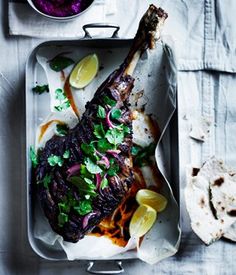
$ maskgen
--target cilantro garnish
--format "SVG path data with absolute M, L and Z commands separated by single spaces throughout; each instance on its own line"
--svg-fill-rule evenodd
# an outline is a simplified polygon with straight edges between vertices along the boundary
M 50 165 L 51 166 L 55 166 L 57 165 L 61 167 L 63 165 L 64 161 L 62 157 L 60 156 L 54 155 L 50 155 L 52 156 L 48 157 L 48 162 Z
M 95 136 L 99 139 L 104 138 L 105 134 L 105 133 L 102 123 L 95 125 L 94 126 L 94 132 L 93 132 Z
M 52 179 L 51 175 L 46 174 L 42 181 L 44 186 L 44 187 L 48 189 L 48 185 L 49 185 Z
M 100 139 L 97 143 L 97 147 L 100 152 L 105 153 L 107 150 L 112 149 L 113 149 L 113 146 L 106 140 L 108 139 L 102 138 L 104 139 Z
M 70 156 L 70 150 L 66 150 L 63 155 L 64 160 L 65 159 L 68 159 Z
M 82 143 L 81 146 L 81 148 L 86 155 L 93 155 L 95 152 L 95 148 L 93 144 L 91 142 L 90 144 Z
M 94 185 L 92 180 L 88 178 L 84 178 L 84 181 L 89 185 L 94 187 L 95 188 L 97 187 Z
M 63 100 L 67 99 L 67 98 L 64 92 L 61 88 L 59 88 L 55 90 L 56 97 L 55 98 L 59 100 Z
M 56 92 L 56 96 L 55 98 L 59 101 L 59 105 L 55 106 L 54 105 L 55 110 L 59 111 L 60 112 L 70 107 L 70 103 L 64 92 L 61 88 L 57 88 L 59 89 L 56 89 L 55 94 Z
M 64 102 L 57 106 L 54 106 L 55 110 L 59 111 L 60 112 L 64 110 L 65 110 L 70 107 L 70 103 L 71 102 L 68 101 Z
M 30 157 L 32 164 L 32 165 L 34 169 L 38 164 L 38 158 L 37 154 L 35 150 L 31 145 L 30 147 Z
M 110 161 L 110 167 L 108 171 L 107 170 L 107 174 L 110 176 L 112 176 L 116 175 L 119 170 L 119 166 L 116 162 L 114 158 L 111 158 Z
M 131 150 L 131 154 L 133 155 L 134 165 L 141 167 L 146 165 L 152 162 L 151 158 L 155 153 L 156 144 L 154 143 L 152 143 L 147 146 L 148 147 L 133 146 Z
M 135 144 L 131 149 L 131 153 L 133 156 L 137 156 L 138 154 L 142 149 L 143 148 L 139 146 L 135 146 Z
M 65 136 L 68 132 L 69 128 L 68 128 L 67 124 L 57 124 L 56 127 L 56 134 L 60 136 Z
M 116 101 L 114 100 L 113 100 L 107 96 L 104 96 L 103 99 L 104 103 L 112 107 L 116 105 Z
M 123 132 L 129 134 L 131 131 L 129 127 L 125 125 L 122 124 L 122 128 Z
M 106 117 L 106 113 L 105 108 L 100 105 L 98 107 L 97 117 L 101 118 L 105 118 Z
M 58 203 L 59 210 L 62 214 L 62 212 L 65 213 L 69 213 L 70 209 L 70 205 L 64 202 L 60 202 L 62 203 Z
M 116 146 L 117 145 L 122 143 L 124 139 L 124 132 L 119 130 L 116 128 L 111 128 L 113 129 L 109 129 L 106 133 L 105 137 L 108 141 L 110 143 Z
M 97 195 L 96 191 L 95 193 L 96 187 L 96 186 L 93 182 L 93 181 L 87 178 L 86 179 L 81 177 L 75 176 L 74 176 L 70 178 L 70 182 L 77 187 L 80 194 L 83 195 L 90 195 L 92 197 L 96 197 Z
M 92 174 L 97 174 L 102 172 L 102 169 L 89 158 L 86 158 L 85 160 L 85 164 L 88 171 Z
M 89 173 L 89 172 L 84 164 L 82 164 L 80 168 L 80 173 L 82 177 L 91 178 L 95 177 L 94 176 L 94 175 Z
M 83 200 L 82 202 L 81 200 L 78 206 L 74 206 L 74 210 L 76 210 L 79 214 L 83 216 L 91 212 L 92 212 L 93 208 L 92 210 L 92 204 L 90 200 Z
M 49 93 L 47 92 L 49 92 L 49 88 L 48 84 L 44 85 L 37 85 L 34 87 L 32 89 L 33 92 L 39 94 L 39 95 L 45 92 Z
M 122 113 L 120 109 L 113 109 L 111 112 L 111 118 L 114 119 L 119 119 L 121 117 Z
M 68 222 L 69 219 L 67 214 L 63 213 L 59 213 L 58 218 L 58 223 L 59 227 L 63 227 L 66 222 Z
M 102 182 L 101 183 L 101 189 L 103 189 L 107 187 L 109 183 L 108 182 L 107 178 L 103 178 Z
M 49 61 L 49 65 L 51 69 L 57 72 L 59 72 L 66 68 L 67 67 L 73 64 L 75 62 L 72 59 L 61 55 L 57 55 L 57 56 L 53 58 L 53 59 Z

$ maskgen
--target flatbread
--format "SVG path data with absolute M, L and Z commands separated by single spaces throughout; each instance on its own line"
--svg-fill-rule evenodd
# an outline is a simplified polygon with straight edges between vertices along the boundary
M 187 210 L 190 216 L 192 229 L 206 244 L 210 244 L 225 235 L 232 238 L 234 240 L 236 236 L 236 232 L 234 224 L 236 221 L 236 217 L 233 215 L 236 208 L 236 179 L 232 170 L 230 170 L 224 166 L 223 162 L 213 157 L 206 162 L 204 164 L 200 170 L 194 176 L 192 173 L 187 175 L 187 185 L 185 189 L 185 198 Z

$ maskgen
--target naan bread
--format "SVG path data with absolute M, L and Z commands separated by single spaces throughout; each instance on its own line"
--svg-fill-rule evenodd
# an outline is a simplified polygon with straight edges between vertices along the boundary
M 236 218 L 235 214 L 236 210 L 236 180 L 235 173 L 224 166 L 223 162 L 216 159 L 216 158 L 212 158 L 206 162 L 199 171 L 190 169 L 196 174 L 188 173 L 187 181 L 187 185 L 185 189 L 185 197 L 187 210 L 190 216 L 192 229 L 207 245 L 217 240 L 223 236 L 230 237 L 230 239 L 235 240 L 236 238 Z

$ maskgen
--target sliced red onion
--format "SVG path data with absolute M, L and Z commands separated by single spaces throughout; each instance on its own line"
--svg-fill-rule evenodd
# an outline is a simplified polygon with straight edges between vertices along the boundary
M 96 177 L 96 185 L 97 189 L 100 189 L 100 187 L 102 179 L 101 175 L 99 173 L 95 175 Z
M 112 109 L 110 109 L 110 110 L 106 115 L 106 121 L 109 128 L 115 128 L 116 127 L 112 122 L 110 119 L 110 117 Z
M 109 149 L 111 150 L 107 150 L 106 152 L 113 155 L 114 154 L 118 154 L 122 152 L 118 149 Z
M 80 164 L 76 164 L 74 165 L 67 170 L 68 176 L 68 178 L 79 173 L 80 171 Z
M 106 165 L 104 166 L 108 169 L 110 167 L 110 163 L 108 158 L 105 156 L 104 156 L 100 159 L 102 160 L 97 161 L 98 164 L 101 164 Z
M 90 212 L 92 213 L 88 213 L 83 219 L 83 222 L 82 223 L 83 229 L 87 227 L 89 219 L 93 216 L 97 214 L 93 212 Z

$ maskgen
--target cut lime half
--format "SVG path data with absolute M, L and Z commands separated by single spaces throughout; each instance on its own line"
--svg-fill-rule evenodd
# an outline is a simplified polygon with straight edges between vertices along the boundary
M 72 87 L 79 89 L 81 89 L 87 86 L 94 78 L 97 74 L 99 66 L 99 63 L 98 58 L 96 54 L 90 54 L 79 61 L 73 69 L 70 75 L 69 82 Z
M 166 208 L 167 204 L 167 199 L 162 195 L 158 193 L 148 189 L 141 189 L 137 192 L 136 197 L 136 201 L 141 205 L 143 205 L 144 204 L 149 206 L 156 210 L 157 212 L 161 212 Z
M 152 208 L 146 205 L 140 205 L 136 210 L 133 215 L 130 222 L 129 229 L 130 236 L 139 237 L 140 237 L 146 234 L 151 228 L 154 224 L 156 220 L 157 216 L 157 212 Z

